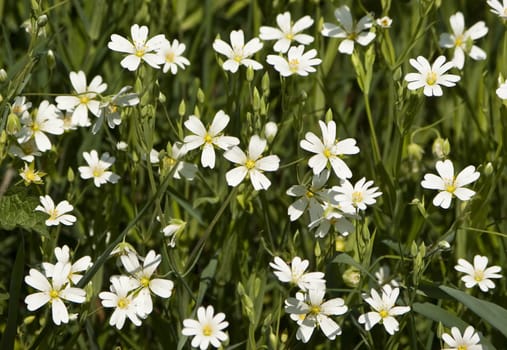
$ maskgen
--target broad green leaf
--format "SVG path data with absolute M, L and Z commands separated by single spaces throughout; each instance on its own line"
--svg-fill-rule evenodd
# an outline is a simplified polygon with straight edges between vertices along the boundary
M 39 200 L 36 196 L 29 195 L 25 189 L 14 189 L 0 198 L 0 228 L 9 231 L 19 228 L 29 231 L 34 231 L 44 236 L 48 236 L 48 230 L 44 223 L 47 215 L 41 212 L 35 211 L 34 210 L 39 204 Z

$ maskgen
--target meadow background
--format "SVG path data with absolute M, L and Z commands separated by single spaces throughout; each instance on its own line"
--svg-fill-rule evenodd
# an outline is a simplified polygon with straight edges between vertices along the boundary
M 0 65 L 7 73 L 0 84 L 0 312 L 1 348 L 84 349 L 163 349 L 190 348 L 190 342 L 181 335 L 182 323 L 200 305 L 213 305 L 216 311 L 224 312 L 229 323 L 226 349 L 432 349 L 441 347 L 440 335 L 451 327 L 470 324 L 481 333 L 481 344 L 502 350 L 507 342 L 506 279 L 495 280 L 497 287 L 484 294 L 477 289 L 466 290 L 454 266 L 459 258 L 470 260 L 478 254 L 487 256 L 491 264 L 507 267 L 505 240 L 507 229 L 507 112 L 496 92 L 499 76 L 507 76 L 507 42 L 505 21 L 493 13 L 484 1 L 425 0 L 373 1 L 151 0 L 23 1 L 0 1 Z M 122 124 L 112 130 L 104 126 L 95 136 L 88 127 L 50 137 L 55 147 L 35 160 L 36 168 L 46 173 L 43 184 L 26 186 L 18 174 L 24 163 L 7 152 L 12 139 L 5 134 L 10 106 L 16 96 L 26 96 L 34 105 L 71 92 L 69 72 L 83 70 L 88 79 L 100 74 L 108 85 L 107 95 L 129 84 L 140 96 L 140 105 L 122 111 Z M 290 222 L 286 209 L 295 199 L 285 194 L 289 186 L 310 181 L 309 154 L 298 146 L 308 130 L 320 135 L 318 120 L 335 120 L 338 138 L 355 137 L 361 153 L 345 158 L 356 180 L 366 176 L 383 194 L 355 223 L 356 231 L 344 239 L 334 232 L 317 239 L 304 220 Z M 266 174 L 273 184 L 267 191 L 254 191 L 249 181 L 236 188 L 228 186 L 224 175 L 232 167 L 218 152 L 216 169 L 201 168 L 199 151 L 190 152 L 184 160 L 200 166 L 194 181 L 176 180 L 149 164 L 150 149 L 161 150 L 188 134 L 182 123 L 192 114 L 200 115 L 206 125 L 221 108 L 232 118 L 226 132 L 241 139 L 241 148 L 271 120 L 279 129 L 267 152 L 280 156 L 280 170 Z M 244 66 L 235 75 L 224 71 L 212 46 L 217 35 L 227 41 L 231 30 L 243 29 L 246 39 L 258 36 L 260 25 L 275 26 L 276 15 L 289 10 L 294 20 L 309 14 L 316 22 L 306 33 L 315 37 L 312 46 L 323 61 L 309 77 L 292 76 L 284 79 L 265 60 L 274 42 L 266 42 L 255 58 L 265 66 L 249 80 Z M 163 257 L 157 272 L 172 280 L 175 286 L 170 299 L 156 299 L 153 313 L 137 328 L 128 321 L 121 331 L 107 324 L 112 310 L 101 308 L 98 292 L 109 289 L 109 277 L 122 271 L 117 258 L 108 255 L 122 239 L 131 244 L 142 257 L 152 248 Z M 316 330 L 307 345 L 295 340 L 297 326 L 284 311 L 284 300 L 296 292 L 278 281 L 268 265 L 276 255 L 289 262 L 295 255 L 310 260 L 311 270 L 326 272 L 327 296 L 343 297 L 350 311 L 336 319 L 344 331 L 333 342 Z M 22 281 L 30 268 L 54 259 L 53 248 L 67 244 L 77 257 L 90 255 L 95 266 L 85 274 L 87 302 L 73 307 L 79 318 L 62 327 L 53 325 L 47 307 L 29 313 L 23 300 L 32 290 Z M 403 77 L 414 70 L 408 60 L 421 55 L 432 61 L 441 54 L 451 58 L 451 51 L 438 47 L 439 34 L 450 31 L 449 17 L 457 11 L 463 12 L 467 27 L 483 19 L 490 31 L 475 43 L 489 54 L 485 61 L 467 59 L 463 71 L 452 70 L 462 78 L 454 88 L 444 88 L 444 96 L 430 98 L 407 89 Z M 132 24 L 147 25 L 151 35 L 160 34 L 187 44 L 184 55 L 192 64 L 174 75 L 144 65 L 137 73 L 120 67 L 121 54 L 107 48 L 112 33 L 128 37 Z M 438 137 L 449 140 L 450 157 L 458 170 L 473 164 L 482 175 L 471 187 L 477 192 L 470 202 L 456 201 L 446 210 L 430 204 L 435 192 L 420 187 L 424 173 L 434 173 L 437 157 L 431 148 Z M 401 285 L 401 302 L 413 309 L 401 319 L 401 331 L 390 337 L 379 325 L 367 333 L 356 319 L 366 308 L 360 294 L 376 286 L 373 274 L 384 264 Z M 377 36 L 367 48 L 356 45 L 355 66 L 350 56 L 338 53 L 339 40 L 320 35 L 322 22 L 334 22 L 333 9 L 348 4 L 356 20 L 370 12 L 376 19 L 386 14 L 394 20 L 390 29 L 375 28 Z M 85 164 L 81 153 L 93 149 L 115 156 L 114 172 L 122 176 L 117 184 L 106 184 L 99 189 L 79 177 L 78 167 Z M 77 221 L 73 226 L 45 227 L 45 214 L 33 211 L 43 194 L 72 203 Z M 187 222 L 171 248 L 156 216 Z M 120 140 L 129 145 L 123 152 L 115 146 Z M 340 184 L 335 176 L 329 184 Z M 32 26 L 28 33 L 22 25 Z

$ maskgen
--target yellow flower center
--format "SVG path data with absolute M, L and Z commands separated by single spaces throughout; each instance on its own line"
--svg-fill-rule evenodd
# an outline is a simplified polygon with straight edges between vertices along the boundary
M 467 346 L 465 345 L 459 345 L 457 348 L 457 350 L 467 350 Z
M 332 154 L 330 150 L 327 148 L 325 148 L 323 152 L 323 153 L 326 158 L 330 158 Z
M 233 60 L 239 63 L 243 58 L 244 57 L 240 54 L 235 53 L 233 56 Z
M 349 39 L 355 41 L 357 37 L 357 33 L 353 32 L 354 33 L 349 33 L 347 37 L 347 39 Z
M 59 296 L 59 292 L 57 290 L 51 289 L 51 291 L 49 293 L 50 298 L 53 299 L 57 299 Z
M 145 48 L 144 47 L 136 49 L 135 54 L 134 52 L 135 56 L 140 57 L 140 58 L 144 56 L 145 52 Z
M 57 210 L 55 209 L 51 210 L 50 210 L 48 214 L 50 215 L 50 220 L 56 220 L 56 219 L 58 216 L 59 215 Z
M 32 129 L 35 133 L 36 132 L 40 130 L 40 126 L 39 123 L 38 123 L 34 121 L 32 125 Z
M 310 198 L 314 197 L 314 193 L 312 191 L 308 190 L 306 193 L 306 197 L 309 198 Z
M 19 114 L 23 111 L 22 110 L 21 106 L 17 105 L 12 107 L 12 112 L 15 114 Z
M 292 72 L 296 72 L 299 68 L 299 63 L 300 63 L 298 59 L 293 59 L 288 62 L 290 71 Z
M 389 25 L 389 20 L 387 18 L 383 18 L 385 19 L 382 19 L 380 23 L 382 27 L 388 27 Z
M 150 281 L 150 279 L 146 277 L 142 277 L 140 282 L 143 288 L 149 287 Z
M 480 270 L 476 270 L 474 274 L 474 277 L 475 281 L 480 282 L 484 279 L 484 271 Z
M 445 190 L 450 193 L 454 193 L 457 187 L 456 184 L 455 178 L 451 179 L 446 179 L 444 183 L 445 183 Z
M 208 337 L 212 335 L 213 333 L 212 327 L 208 324 L 204 325 L 204 326 L 202 330 L 204 336 Z
M 359 203 L 363 201 L 363 193 L 358 191 L 354 191 L 352 194 L 352 202 L 355 204 Z
M 175 56 L 174 52 L 168 52 L 165 56 L 166 62 L 173 63 L 175 58 Z
M 437 74 L 435 72 L 431 71 L 430 71 L 427 76 L 426 79 L 426 83 L 431 86 L 435 84 L 438 78 Z
M 320 314 L 321 310 L 320 306 L 318 305 L 312 305 L 310 309 L 310 313 L 314 315 L 316 315 Z
M 389 315 L 388 311 L 384 310 L 381 310 L 379 313 L 379 314 L 383 320 L 385 318 L 388 316 L 389 316 Z
M 27 169 L 24 174 L 26 181 L 31 182 L 35 181 L 37 179 L 37 175 L 35 173 L 32 169 Z
M 88 103 L 90 100 L 91 99 L 87 96 L 83 96 L 81 97 L 80 98 L 80 103 L 83 104 L 88 104 Z
M 206 134 L 204 138 L 205 143 L 211 144 L 213 140 L 213 138 L 208 134 Z
M 93 176 L 96 177 L 100 177 L 104 172 L 104 170 L 102 168 L 96 167 L 93 170 Z
M 116 113 L 118 110 L 118 106 L 114 104 L 110 104 L 108 107 L 110 113 Z
M 171 167 L 175 165 L 176 164 L 176 160 L 170 157 L 167 156 L 163 158 L 163 164 L 168 167 Z
M 291 42 L 294 38 L 294 34 L 292 32 L 288 32 L 290 33 L 285 34 L 286 39 L 290 40 Z
M 118 308 L 123 309 L 127 308 L 130 302 L 127 298 L 120 298 L 117 303 Z
M 250 159 L 248 159 L 245 164 L 246 168 L 249 170 L 250 170 L 254 168 L 255 168 L 255 161 Z
M 463 41 L 463 35 L 460 35 L 456 37 L 455 42 L 455 46 L 458 47 L 462 45 Z

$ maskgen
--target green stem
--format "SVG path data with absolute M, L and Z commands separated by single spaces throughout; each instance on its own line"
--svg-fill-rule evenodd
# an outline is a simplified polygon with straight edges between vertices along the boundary
M 381 158 L 380 150 L 378 142 L 374 125 L 371 110 L 370 103 L 367 94 L 364 94 L 364 96 L 365 108 L 371 133 L 371 140 L 373 151 L 373 153 L 375 164 L 377 164 L 380 162 Z

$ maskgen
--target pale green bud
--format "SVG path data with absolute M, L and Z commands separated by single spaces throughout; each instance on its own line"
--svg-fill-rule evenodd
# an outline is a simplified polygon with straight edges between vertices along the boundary
M 252 106 L 254 111 L 258 111 L 260 107 L 260 98 L 259 91 L 254 86 L 253 95 L 253 99 Z
M 7 81 L 8 77 L 8 75 L 4 68 L 0 69 L 0 83 L 2 83 L 6 81 Z
M 167 99 L 166 98 L 165 94 L 164 94 L 161 92 L 159 92 L 158 99 L 159 102 L 163 104 L 165 103 Z
M 14 135 L 18 133 L 21 129 L 21 123 L 19 117 L 14 113 L 10 113 L 7 120 L 6 127 L 6 131 L 8 135 Z
M 320 257 L 321 255 L 321 249 L 320 245 L 318 241 L 316 241 L 314 249 L 314 253 L 316 257 Z
M 197 98 L 198 102 L 202 104 L 203 102 L 204 104 L 205 99 L 205 95 L 202 89 L 200 88 L 198 88 L 197 93 Z
M 73 169 L 70 167 L 69 166 L 67 173 L 67 178 L 68 182 L 73 182 L 75 178 L 75 175 Z
M 449 139 L 445 139 L 438 137 L 434 142 L 432 146 L 432 151 L 435 156 L 439 159 L 443 159 L 447 157 L 449 155 L 450 151 L 450 144 L 448 140 Z
M 494 171 L 493 163 L 489 162 L 485 165 L 484 170 L 484 174 L 487 176 L 491 175 Z
M 54 53 L 52 50 L 48 50 L 46 54 L 46 59 L 48 66 L 48 67 L 50 70 L 54 69 L 56 65 L 56 61 Z
M 424 152 L 423 148 L 419 145 L 415 143 L 410 143 L 407 149 L 409 158 L 412 159 L 419 161 L 422 159 Z
M 333 113 L 331 109 L 329 108 L 326 113 L 325 115 L 325 119 L 326 123 L 327 123 L 333 120 Z
M 248 82 L 252 82 L 254 78 L 254 71 L 252 67 L 250 66 L 249 66 L 246 71 L 246 78 Z
M 444 240 L 438 242 L 438 246 L 439 250 L 443 251 L 447 251 L 451 249 L 451 246 L 449 242 Z
M 278 131 L 278 128 L 276 123 L 271 121 L 267 123 L 266 123 L 264 127 L 264 134 L 268 142 L 272 142 L 276 135 Z
M 340 252 L 344 252 L 346 248 L 346 240 L 341 236 L 337 236 L 335 240 L 335 251 Z
M 342 277 L 346 285 L 353 288 L 358 286 L 360 282 L 361 278 L 361 274 L 359 273 L 361 272 L 356 269 L 352 267 L 348 269 L 343 273 Z
M 194 110 L 193 114 L 197 117 L 200 117 L 200 111 L 198 106 L 196 106 L 195 105 Z
M 262 84 L 263 95 L 265 96 L 269 96 L 270 90 L 270 81 L 268 73 L 267 72 L 263 75 L 262 82 L 261 86 Z
M 180 117 L 183 117 L 185 115 L 186 111 L 186 105 L 185 100 L 181 100 L 181 101 L 178 108 L 178 115 L 179 113 Z

